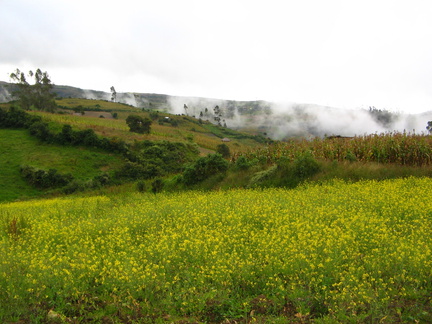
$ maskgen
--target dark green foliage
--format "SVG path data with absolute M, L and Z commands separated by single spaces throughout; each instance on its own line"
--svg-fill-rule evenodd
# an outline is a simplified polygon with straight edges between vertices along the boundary
M 377 122 L 383 126 L 388 127 L 396 120 L 398 116 L 395 114 L 388 111 L 384 109 L 383 110 L 375 108 L 376 107 L 369 107 L 369 113 L 372 118 Z
M 24 73 L 17 69 L 15 72 L 10 74 L 11 79 L 16 82 L 17 87 L 13 94 L 17 98 L 20 105 L 23 109 L 28 110 L 31 108 L 44 111 L 53 112 L 56 110 L 56 104 L 54 100 L 55 96 L 52 92 L 53 86 L 47 72 L 42 72 L 39 68 L 35 72 L 29 71 L 28 76 L 34 79 L 34 85 L 29 84 Z
M 69 174 L 60 174 L 54 169 L 49 169 L 48 171 L 39 169 L 29 166 L 22 166 L 20 172 L 24 179 L 31 185 L 36 187 L 45 189 L 50 188 L 56 188 L 65 186 L 73 180 L 73 176 Z
M 350 151 L 349 150 L 345 156 L 345 159 L 348 161 L 352 162 L 356 162 L 357 160 L 357 156 L 356 158 L 355 154 Z
M 0 127 L 7 128 L 26 128 L 30 126 L 34 122 L 41 121 L 41 118 L 38 116 L 33 116 L 25 112 L 25 111 L 13 105 L 7 110 L 0 109 Z
M 159 113 L 156 111 L 151 111 L 149 115 L 152 120 L 158 120 L 159 118 Z
M 86 190 L 89 187 L 87 187 L 85 182 L 80 180 L 72 180 L 68 185 L 63 188 L 62 187 L 62 192 L 66 194 L 71 194 L 77 192 Z
M 67 144 L 75 144 L 77 141 L 76 134 L 77 133 L 73 131 L 71 126 L 67 124 L 65 124 L 64 126 L 63 124 L 62 130 L 61 132 L 57 134 L 57 142 L 60 144 L 66 145 Z
M 145 192 L 146 190 L 146 185 L 144 181 L 141 180 L 137 182 L 137 190 L 140 192 Z
M 307 152 L 300 155 L 293 161 L 292 161 L 285 157 L 281 157 L 276 165 L 274 165 L 264 170 L 258 172 L 253 175 L 249 182 L 248 187 L 280 187 L 293 188 L 321 171 L 321 165 L 316 160 L 311 153 Z
M 170 126 L 177 127 L 179 125 L 177 120 L 175 119 L 170 118 L 169 121 L 169 123 L 172 125 Z
M 134 162 L 127 161 L 121 170 L 116 172 L 116 177 L 123 178 L 131 180 L 140 179 L 149 179 L 153 178 L 162 174 L 162 171 L 158 164 L 152 163 L 145 164 L 145 165 Z
M 222 155 L 222 157 L 227 158 L 229 158 L 231 154 L 230 151 L 229 147 L 226 144 L 222 143 L 224 144 L 219 144 L 217 147 L 216 152 Z
M 82 115 L 86 114 L 85 113 L 85 108 L 81 105 L 79 105 L 71 109 L 76 113 L 80 113 Z
M 186 168 L 183 173 L 183 178 L 186 185 L 190 185 L 195 184 L 204 180 L 211 176 L 223 173 L 227 171 L 229 164 L 220 154 L 216 153 L 214 154 L 210 154 L 205 157 L 200 158 L 193 164 L 187 167 Z
M 238 170 L 245 170 L 249 169 L 252 165 L 253 163 L 248 160 L 245 156 L 240 156 L 235 162 L 235 168 Z
M 68 183 L 65 187 L 62 188 L 62 192 L 66 194 L 70 194 L 81 191 L 98 189 L 104 186 L 109 185 L 113 182 L 111 178 L 107 173 L 103 173 L 103 174 L 96 176 L 92 179 L 86 181 L 82 180 L 74 179 Z
M 129 115 L 126 120 L 126 122 L 129 127 L 131 132 L 133 132 L 143 134 L 149 134 L 150 132 L 150 128 L 152 121 L 148 118 L 144 118 L 140 116 L 136 115 Z
M 426 128 L 431 135 L 432 132 L 432 121 L 428 121 L 427 124 Z
M 281 178 L 280 177 L 274 175 L 278 175 L 279 172 L 276 172 L 279 170 L 278 166 L 271 166 L 270 168 L 257 172 L 252 176 L 247 185 L 247 188 L 262 187 L 269 187 L 276 186 L 275 183 L 277 181 Z
M 92 181 L 94 187 L 100 187 L 108 185 L 112 183 L 112 180 L 110 175 L 106 173 L 104 173 L 100 175 L 94 177 Z
M 95 147 L 99 147 L 100 141 L 98 137 L 93 130 L 94 129 L 85 129 L 87 130 L 83 130 L 76 133 L 77 135 L 77 142 L 86 146 Z
M 53 135 L 50 131 L 47 123 L 40 121 L 38 121 L 30 125 L 29 130 L 30 134 L 44 141 L 48 141 L 48 142 L 52 139 Z
M 162 141 L 154 142 L 146 140 L 141 142 L 136 142 L 131 148 L 128 153 L 127 158 L 132 161 L 145 165 L 150 164 L 155 164 L 159 166 L 163 174 L 168 173 L 180 172 L 182 170 L 183 164 L 191 161 L 195 159 L 199 152 L 195 145 L 186 143 Z
M 320 171 L 320 166 L 318 162 L 316 160 L 311 153 L 307 152 L 299 156 L 294 162 L 294 175 L 301 179 L 306 179 L 304 178 L 310 177 L 314 175 Z
M 152 183 L 152 192 L 156 194 L 157 193 L 161 192 L 164 186 L 164 182 L 163 179 L 159 178 L 156 178 Z

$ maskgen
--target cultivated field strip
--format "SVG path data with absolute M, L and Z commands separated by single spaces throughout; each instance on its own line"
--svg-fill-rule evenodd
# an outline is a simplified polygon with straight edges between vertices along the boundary
M 104 316 L 120 318 L 124 316 L 150 322 L 158 318 L 194 318 L 201 321 L 262 317 L 322 321 L 326 320 L 386 322 L 430 319 L 430 294 L 432 287 L 432 205 L 430 201 L 432 178 L 410 178 L 381 182 L 370 181 L 348 184 L 337 180 L 329 184 L 304 186 L 296 189 L 235 190 L 205 193 L 187 192 L 172 194 L 132 194 L 121 196 L 101 196 L 86 198 L 66 198 L 0 204 L 1 235 L 0 240 L 0 318 L 4 321 L 35 316 L 44 316 L 51 310 L 67 318 L 101 320 Z

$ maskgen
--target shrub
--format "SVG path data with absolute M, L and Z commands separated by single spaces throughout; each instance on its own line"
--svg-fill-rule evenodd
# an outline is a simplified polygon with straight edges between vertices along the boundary
M 158 120 L 159 118 L 159 113 L 156 111 L 151 111 L 149 115 L 152 120 Z
M 156 194 L 157 193 L 161 192 L 164 186 L 164 184 L 163 179 L 159 178 L 156 178 L 152 183 L 152 192 Z
M 217 147 L 216 152 L 222 155 L 222 157 L 227 158 L 231 155 L 229 147 L 226 144 L 222 143 L 224 144 L 219 144 Z
M 149 179 L 153 178 L 162 174 L 162 171 L 158 165 L 149 163 L 144 165 L 138 164 L 140 163 L 132 162 L 128 161 L 120 170 L 115 173 L 117 177 L 129 179 L 133 180 L 138 179 Z
M 294 160 L 294 175 L 301 179 L 304 179 L 312 176 L 319 172 L 321 168 L 319 164 L 310 152 L 309 152 L 302 154 Z
M 146 185 L 144 181 L 141 180 L 137 182 L 137 190 L 140 192 L 145 192 L 146 190 Z
M 184 181 L 186 185 L 191 185 L 202 181 L 210 176 L 226 172 L 228 168 L 228 162 L 220 154 L 216 153 L 214 154 L 210 154 L 205 157 L 199 158 L 194 164 L 189 166 L 184 170 L 183 175 Z
M 63 193 L 67 194 L 71 194 L 75 192 L 83 191 L 87 189 L 89 189 L 88 188 L 87 184 L 83 181 L 75 179 L 75 180 L 72 181 L 66 186 L 62 189 Z
M 101 143 L 98 137 L 93 130 L 94 129 L 88 129 L 77 132 L 77 140 L 79 144 L 83 144 L 87 146 L 98 147 Z
M 152 121 L 148 118 L 144 118 L 140 116 L 136 115 L 129 115 L 126 120 L 126 122 L 130 129 L 130 132 L 133 132 L 143 134 L 149 134 L 150 132 L 150 128 Z
M 245 170 L 249 169 L 252 165 L 252 163 L 244 156 L 240 156 L 235 162 L 235 168 L 238 170 Z
M 102 174 L 94 177 L 92 181 L 93 185 L 93 187 L 99 187 L 109 185 L 112 181 L 112 180 L 109 174 L 105 173 Z
M 277 166 L 275 165 L 273 166 L 272 166 L 266 170 L 255 173 L 250 180 L 247 186 L 247 188 L 251 188 L 259 186 L 266 186 L 265 183 L 269 181 L 273 176 L 277 170 Z
M 50 133 L 49 128 L 47 123 L 40 121 L 39 121 L 32 123 L 29 129 L 30 134 L 44 141 L 48 141 L 53 138 L 54 138 L 54 135 Z
M 56 138 L 57 142 L 63 145 L 68 144 L 72 144 L 76 142 L 76 132 L 73 131 L 71 125 L 67 124 L 63 125 L 61 132 L 57 134 Z
M 50 188 L 56 188 L 65 186 L 69 184 L 73 180 L 73 176 L 69 174 L 62 174 L 58 173 L 56 169 L 49 169 L 48 171 L 40 169 L 35 168 L 31 166 L 22 166 L 20 170 L 21 174 L 26 181 L 31 185 L 36 187 L 45 189 Z
M 12 128 L 16 127 L 17 128 L 28 127 L 29 125 L 29 121 L 35 121 L 37 120 L 32 119 L 31 115 L 30 115 L 20 108 L 13 105 L 13 106 L 10 107 L 8 111 L 3 111 L 0 115 L 0 126 L 5 127 Z M 41 118 L 39 117 L 34 117 L 37 118 L 40 122 Z

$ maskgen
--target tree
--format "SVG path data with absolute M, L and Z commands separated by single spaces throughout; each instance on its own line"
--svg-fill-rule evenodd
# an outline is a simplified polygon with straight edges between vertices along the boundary
M 52 84 L 47 72 L 42 72 L 39 68 L 34 73 L 30 70 L 28 74 L 29 78 L 34 78 L 34 84 L 30 84 L 27 80 L 25 74 L 18 69 L 10 75 L 11 80 L 15 82 L 18 88 L 12 93 L 18 100 L 21 108 L 28 110 L 31 108 L 44 111 L 53 112 L 56 110 L 55 95 L 52 91 L 54 85 Z
M 116 94 L 117 94 L 115 89 L 113 85 L 110 89 L 111 91 L 111 101 L 115 102 L 116 100 Z
M 428 121 L 426 128 L 431 135 L 432 132 L 432 121 Z
M 140 116 L 136 115 L 129 115 L 126 120 L 131 132 L 133 132 L 143 134 L 149 134 L 150 132 L 150 127 L 152 123 L 152 121 L 148 118 L 144 118 Z
M 229 147 L 225 144 L 223 144 L 225 143 L 217 145 L 217 147 L 216 152 L 222 155 L 222 157 L 227 158 L 231 155 Z

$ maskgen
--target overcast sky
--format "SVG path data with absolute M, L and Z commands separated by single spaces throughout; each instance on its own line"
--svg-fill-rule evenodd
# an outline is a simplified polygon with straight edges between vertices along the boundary
M 281 101 L 318 104 L 346 108 L 366 108 L 370 106 L 396 111 L 417 112 L 432 110 L 432 0 L 408 0 L 303 0 L 293 1 L 261 0 L 240 0 L 196 1 L 188 0 L 120 1 L 0 0 L 0 80 L 9 81 L 9 74 L 17 68 L 26 71 L 38 68 L 48 72 L 55 84 L 107 91 L 114 86 L 118 92 L 148 92 L 224 99 Z

